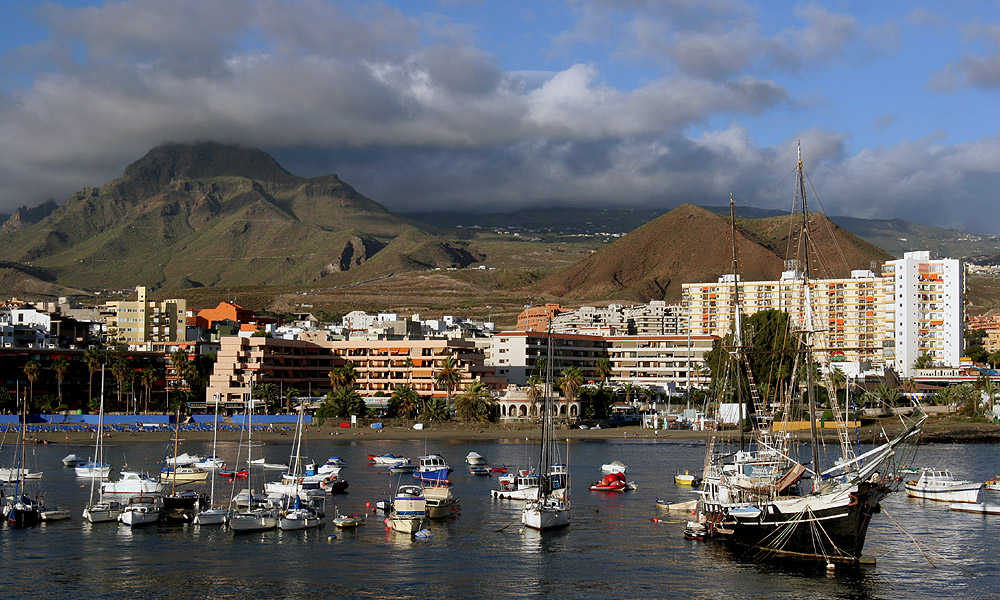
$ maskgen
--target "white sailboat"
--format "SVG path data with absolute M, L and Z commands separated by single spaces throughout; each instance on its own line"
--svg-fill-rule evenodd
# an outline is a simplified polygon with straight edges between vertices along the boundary
M 555 409 L 552 402 L 552 362 L 551 351 L 552 343 L 550 334 L 547 344 L 546 375 L 543 405 L 543 418 L 539 462 L 539 485 L 536 495 L 526 500 L 522 513 L 522 523 L 525 527 L 541 531 L 568 526 L 570 522 L 571 508 L 569 497 L 569 484 L 566 466 L 558 462 L 554 432 L 553 413 Z
M 220 525 L 224 524 L 228 515 L 228 510 L 215 507 L 214 501 L 215 477 L 212 477 L 210 485 L 209 506 L 205 509 L 200 511 L 195 518 L 195 523 L 199 525 Z M 217 456 L 218 409 L 218 398 L 216 395 L 215 402 L 215 417 L 213 427 L 213 433 L 212 460 Z M 219 462 L 223 468 L 225 463 L 221 461 Z
M 229 515 L 229 529 L 235 533 L 269 530 L 277 528 L 277 516 L 275 508 L 268 505 L 260 495 L 255 495 L 253 487 L 255 467 L 259 470 L 252 456 L 252 420 L 253 410 L 252 387 L 251 382 L 251 392 L 248 396 L 246 420 L 247 434 L 247 455 L 248 487 L 245 491 L 231 500 L 238 509 Z
M 13 471 L 13 479 L 14 487 L 13 494 L 3 506 L 4 517 L 11 527 L 20 528 L 34 527 L 41 523 L 44 507 L 40 498 L 36 495 L 29 495 L 25 486 L 27 470 L 25 466 L 25 438 L 28 414 L 27 409 L 27 400 L 25 399 L 22 405 L 20 434 L 18 444 L 17 463 Z
M 90 523 L 117 521 L 123 507 L 119 501 L 111 499 L 105 500 L 101 498 L 95 498 L 98 478 L 91 477 L 90 501 L 83 510 L 83 517 Z M 101 374 L 101 390 L 98 426 L 96 434 L 94 462 L 98 464 L 103 464 L 103 432 L 105 368 L 102 363 Z
M 301 495 L 302 465 L 301 450 L 305 404 L 301 402 L 298 408 L 298 416 L 296 430 L 296 438 L 293 444 L 294 449 L 290 461 L 292 468 L 289 473 L 293 486 L 290 494 L 284 496 L 283 505 L 280 511 L 278 521 L 278 528 L 282 530 L 301 530 L 324 526 L 326 519 L 324 507 L 326 497 L 325 492 L 314 495 L 308 495 L 304 501 Z

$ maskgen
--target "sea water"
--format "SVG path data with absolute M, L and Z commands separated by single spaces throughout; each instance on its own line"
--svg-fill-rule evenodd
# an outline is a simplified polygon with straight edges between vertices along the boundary
M 864 554 L 877 558 L 876 566 L 859 569 L 741 562 L 719 544 L 683 539 L 684 516 L 658 514 L 655 499 L 682 501 L 696 497 L 691 489 L 675 486 L 672 479 L 677 472 L 702 470 L 705 443 L 641 438 L 573 441 L 568 448 L 572 488 L 572 524 L 564 530 L 540 533 L 520 527 L 520 504 L 489 497 L 497 478 L 470 475 L 463 459 L 472 449 L 487 457 L 492 466 L 526 466 L 537 461 L 537 446 L 522 439 L 491 441 L 386 441 L 335 436 L 307 441 L 305 453 L 319 463 L 336 454 L 349 463 L 340 475 L 351 483 L 347 493 L 328 496 L 328 513 L 365 514 L 367 504 L 390 496 L 399 482 L 414 480 L 368 464 L 367 454 L 399 453 L 414 459 L 427 452 L 441 453 L 454 469 L 451 479 L 462 510 L 455 517 L 430 523 L 431 537 L 422 539 L 385 530 L 381 516 L 368 514 L 367 522 L 355 531 L 326 528 L 301 532 L 274 531 L 236 535 L 223 528 L 176 525 L 130 529 L 116 523 L 88 524 L 80 517 L 91 487 L 59 462 L 69 452 L 88 457 L 88 446 L 60 444 L 28 448 L 28 466 L 45 472 L 40 484 L 47 504 L 70 509 L 74 518 L 26 530 L 0 528 L 0 591 L 5 599 L 70 598 L 197 598 L 242 599 L 281 598 L 497 599 L 720 598 L 931 598 L 984 598 L 1000 588 L 1000 566 L 994 541 L 1000 517 L 951 512 L 946 504 L 907 498 L 903 490 L 888 497 L 869 532 Z M 919 448 L 915 464 L 950 468 L 957 477 L 980 481 L 997 474 L 998 445 L 927 445 Z M 162 446 L 110 439 L 104 456 L 116 472 L 123 466 L 158 473 Z M 601 478 L 600 465 L 621 459 L 639 489 L 625 493 L 590 492 L 586 486 Z M 287 443 L 267 443 L 262 447 L 268 462 L 287 462 L 292 447 Z M 233 486 L 228 479 L 216 477 L 216 501 L 228 501 Z M 238 443 L 219 443 L 218 454 L 234 465 Z M 210 442 L 187 442 L 184 451 L 210 454 Z M 1000 502 L 993 492 L 983 492 L 986 501 Z M 208 491 L 208 483 L 182 486 Z M 268 479 L 278 479 L 279 471 L 267 471 Z M 567 445 L 559 446 L 565 461 Z

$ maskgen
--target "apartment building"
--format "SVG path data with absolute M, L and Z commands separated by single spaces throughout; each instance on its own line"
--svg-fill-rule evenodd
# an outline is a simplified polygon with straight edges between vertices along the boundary
M 362 397 L 389 397 L 397 385 L 409 384 L 423 397 L 446 397 L 447 391 L 436 384 L 434 376 L 442 367 L 447 356 L 453 356 L 462 375 L 462 382 L 451 392 L 458 395 L 474 381 L 483 381 L 490 390 L 498 392 L 506 388 L 506 380 L 494 375 L 494 369 L 485 366 L 485 356 L 471 341 L 449 339 L 425 340 L 327 340 L 305 341 L 257 337 L 226 337 L 222 339 L 217 361 L 207 389 L 207 399 L 218 398 L 226 402 L 242 401 L 252 384 L 271 383 L 283 388 L 294 387 L 304 394 L 322 395 L 332 390 L 329 374 L 333 369 L 351 362 L 359 375 L 354 386 Z
M 739 282 L 739 301 L 745 316 L 771 309 L 786 312 L 792 317 L 793 327 L 804 328 L 807 316 L 806 305 L 812 306 L 810 314 L 816 349 L 846 372 L 857 373 L 885 363 L 884 341 L 892 338 L 892 281 L 867 270 L 854 270 L 848 279 L 810 279 L 808 299 L 802 281 L 802 273 L 793 268 L 782 273 L 781 279 L 774 281 Z M 717 283 L 682 284 L 682 304 L 686 313 L 688 330 L 694 335 L 714 335 L 722 337 L 730 332 L 734 312 L 737 278 L 731 274 L 721 277 Z
M 136 287 L 137 297 L 135 301 L 115 301 L 107 302 L 102 310 L 102 315 L 106 321 L 106 334 L 109 340 L 127 344 L 130 348 L 139 349 L 146 347 L 152 342 L 186 341 L 186 299 L 170 299 L 159 302 L 147 301 L 147 289 L 143 286 Z
M 641 335 L 679 335 L 686 334 L 687 330 L 683 310 L 681 304 L 669 304 L 664 301 L 652 301 L 647 304 L 628 307 L 623 308 L 623 317 L 629 327 L 628 334 Z
M 559 313 L 551 321 L 551 333 L 578 333 L 596 335 L 612 335 L 629 333 L 629 325 L 624 314 L 623 306 L 619 304 L 611 304 L 606 307 L 583 306 L 576 310 Z
M 902 259 L 886 262 L 882 274 L 892 282 L 893 302 L 892 338 L 888 340 L 887 351 L 891 350 L 891 365 L 906 378 L 912 375 L 914 362 L 922 355 L 929 355 L 936 366 L 959 367 L 963 353 L 965 271 L 962 261 L 955 259 L 940 259 L 932 257 L 930 251 L 906 252 Z
M 548 303 L 543 306 L 534 307 L 528 306 L 519 314 L 517 321 L 517 331 L 538 331 L 543 332 L 547 331 L 550 321 L 559 314 L 565 311 L 559 304 L 552 303 Z

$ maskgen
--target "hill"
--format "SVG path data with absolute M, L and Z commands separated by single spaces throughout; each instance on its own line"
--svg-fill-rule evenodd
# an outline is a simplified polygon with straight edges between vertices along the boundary
M 194 144 L 163 144 L 126 168 L 122 177 L 99 187 L 84 189 L 35 223 L 23 218 L 11 226 L 11 216 L 0 235 L 0 254 L 8 261 L 44 270 L 52 280 L 66 286 L 128 288 L 139 284 L 168 289 L 228 285 L 298 285 L 321 280 L 357 281 L 397 271 L 468 265 L 479 259 L 464 243 L 444 240 L 368 199 L 333 175 L 305 179 L 288 173 L 266 153 L 252 148 L 207 142 Z
M 581 261 L 542 280 L 536 289 L 571 298 L 603 298 L 643 302 L 653 299 L 678 300 L 681 284 L 686 282 L 715 281 L 720 275 L 732 272 L 731 227 L 728 219 L 711 211 L 689 204 L 685 204 L 639 228 Z M 783 269 L 788 247 L 796 246 L 796 240 L 788 238 L 790 216 L 759 219 L 737 219 L 737 234 L 741 274 L 745 280 L 767 280 L 777 278 Z M 844 231 L 821 215 L 811 214 L 810 232 L 819 254 L 825 256 L 844 256 L 843 267 L 835 267 L 833 260 L 823 264 L 819 276 L 848 276 L 851 269 L 868 268 L 872 262 L 891 260 L 892 256 Z

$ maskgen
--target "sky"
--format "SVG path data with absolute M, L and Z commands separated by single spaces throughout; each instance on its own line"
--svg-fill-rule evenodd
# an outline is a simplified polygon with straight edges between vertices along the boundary
M 731 192 L 740 205 L 787 210 L 792 206 L 796 147 L 801 142 L 811 206 L 836 217 L 895 218 L 976 233 L 1000 234 L 996 210 L 1000 164 L 1000 2 L 838 1 L 793 3 L 728 0 L 465 0 L 361 2 L 310 0 L 31 1 L 0 0 L 0 213 L 52 199 L 61 204 L 80 188 L 105 184 L 159 143 L 209 140 L 244 144 L 266 150 L 293 174 L 308 177 L 334 173 L 364 195 L 398 212 L 449 210 L 496 212 L 542 206 L 671 208 L 681 203 L 725 205 Z

